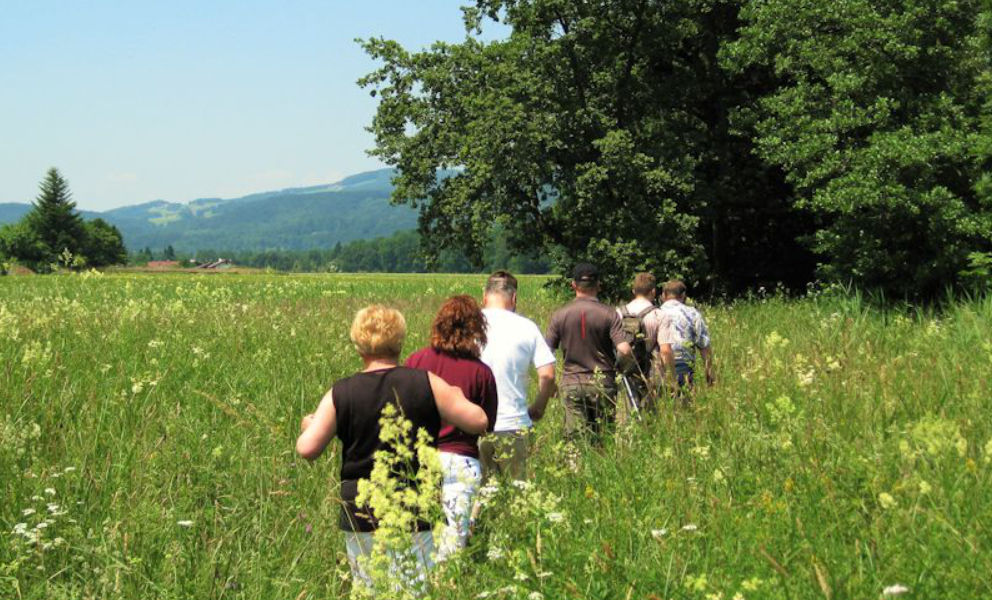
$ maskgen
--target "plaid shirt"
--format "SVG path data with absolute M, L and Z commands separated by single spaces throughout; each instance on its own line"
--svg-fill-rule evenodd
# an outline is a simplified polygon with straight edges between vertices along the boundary
M 706 348 L 710 346 L 710 338 L 707 327 L 699 311 L 676 300 L 672 299 L 664 302 L 660 308 L 660 319 L 658 329 L 658 344 L 670 344 L 674 354 L 676 364 L 693 366 L 695 360 L 695 348 Z

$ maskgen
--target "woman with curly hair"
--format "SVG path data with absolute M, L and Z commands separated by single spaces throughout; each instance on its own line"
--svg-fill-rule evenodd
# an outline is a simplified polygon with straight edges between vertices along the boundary
M 410 356 L 405 363 L 407 367 L 425 370 L 438 376 L 451 385 L 460 389 L 469 401 L 482 407 L 489 421 L 489 432 L 494 424 L 497 407 L 497 391 L 495 378 L 490 368 L 480 361 L 481 348 L 486 344 L 486 320 L 479 305 L 470 295 L 459 295 L 449 299 L 441 306 L 432 324 L 430 345 Z M 448 525 L 439 540 L 438 559 L 443 561 L 467 543 L 474 497 L 481 483 L 482 476 L 478 447 L 478 435 L 461 430 L 446 422 L 439 433 L 438 444 L 444 478 L 442 501 Z

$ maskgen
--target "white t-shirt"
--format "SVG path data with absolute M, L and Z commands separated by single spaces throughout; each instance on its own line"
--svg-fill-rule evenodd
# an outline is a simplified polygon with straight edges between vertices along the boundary
M 481 360 L 492 369 L 496 380 L 498 400 L 497 416 L 494 431 L 515 431 L 533 426 L 528 414 L 527 397 L 530 366 L 537 368 L 556 362 L 555 357 L 536 324 L 532 321 L 511 311 L 484 307 L 483 311 L 487 320 L 487 343 L 481 354 Z

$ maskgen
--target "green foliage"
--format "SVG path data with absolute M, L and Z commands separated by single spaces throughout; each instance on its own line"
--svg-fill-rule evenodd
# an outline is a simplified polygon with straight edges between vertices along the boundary
M 67 250 L 74 255 L 81 254 L 85 241 L 86 233 L 82 219 L 77 212 L 66 182 L 56 168 L 50 168 L 41 184 L 41 191 L 34 203 L 31 211 L 24 218 L 23 223 L 34 233 L 44 246 L 45 250 L 44 262 L 55 263 L 62 252 Z
M 332 249 L 316 249 L 304 251 L 271 250 L 259 252 L 228 252 L 209 250 L 200 253 L 206 256 L 221 255 L 232 258 L 237 265 L 295 272 L 365 272 L 388 273 L 419 273 L 428 272 L 430 264 L 435 271 L 453 273 L 490 272 L 500 268 L 507 268 L 516 273 L 540 274 L 548 272 L 548 262 L 542 259 L 516 254 L 508 248 L 504 238 L 496 231 L 484 251 L 482 268 L 474 266 L 456 249 L 443 250 L 435 261 L 427 261 L 423 255 L 420 236 L 413 230 L 404 230 L 390 236 L 368 240 L 358 240 L 344 244 L 338 244 Z
M 599 263 L 611 292 L 626 290 L 628 274 L 642 269 L 709 284 L 710 291 L 781 281 L 803 285 L 812 270 L 808 256 L 796 246 L 796 227 L 804 222 L 793 218 L 776 171 L 765 167 L 752 155 L 749 140 L 729 132 L 730 109 L 751 97 L 758 82 L 720 70 L 716 55 L 722 40 L 736 31 L 736 1 L 643 3 L 480 0 L 465 13 L 469 36 L 462 44 L 436 44 L 426 52 L 408 52 L 395 42 L 378 39 L 364 41 L 365 50 L 384 66 L 359 81 L 381 99 L 372 127 L 378 145 L 372 153 L 398 169 L 393 199 L 420 207 L 420 232 L 433 249 L 458 246 L 477 265 L 490 227 L 503 227 L 513 249 L 542 249 L 554 258 L 556 270 L 564 273 L 578 259 Z M 489 17 L 511 27 L 509 38 L 485 44 L 472 35 Z M 458 167 L 452 177 L 436 178 L 436 170 Z
M 49 249 L 31 227 L 22 220 L 21 222 L 0 227 L 0 257 L 5 257 L 11 261 L 18 262 L 34 270 L 46 270 L 50 260 Z
M 992 569 L 992 429 L 985 373 L 992 367 L 992 300 L 980 299 L 951 306 L 944 314 L 871 308 L 855 295 L 825 294 L 790 302 L 776 297 L 702 307 L 714 336 L 719 383 L 700 390 L 689 409 L 664 404 L 659 414 L 622 426 L 602 447 L 582 449 L 575 473 L 562 461 L 562 410 L 555 400 L 534 432 L 531 485 L 500 484 L 490 491 L 467 553 L 436 572 L 433 598 L 591 598 L 758 599 L 881 598 L 885 587 L 902 584 L 911 598 L 984 598 L 992 595 L 988 574 Z M 436 308 L 452 294 L 480 294 L 485 275 L 276 275 L 86 274 L 70 277 L 0 278 L 0 363 L 3 367 L 0 443 L 0 598 L 239 598 L 347 598 L 350 585 L 336 503 L 339 443 L 312 465 L 294 457 L 299 418 L 310 412 L 331 383 L 362 368 L 348 337 L 351 314 L 368 303 L 386 301 L 402 310 L 408 323 L 407 353 L 426 344 Z M 542 326 L 563 300 L 543 287 L 546 278 L 523 277 L 519 310 Z
M 127 254 L 120 231 L 102 219 L 98 218 L 84 222 L 85 240 L 81 251 L 87 260 L 87 264 L 92 267 L 125 264 L 127 260 Z
M 76 269 L 86 266 L 95 267 L 126 263 L 127 256 L 120 230 L 99 218 L 85 222 L 77 212 L 66 182 L 55 168 L 51 168 L 41 186 L 41 192 L 32 209 L 18 223 L 0 227 L 0 258 L 5 256 L 26 266 L 37 272 L 46 272 L 57 266 Z
M 988 45 L 989 3 L 918 0 L 896 4 L 872 0 L 822 1 L 772 0 L 744 3 L 740 39 L 724 47 L 725 64 L 739 72 L 753 70 L 770 77 L 775 86 L 754 105 L 740 107 L 740 125 L 753 128 L 759 154 L 771 164 L 782 167 L 797 194 L 797 205 L 816 217 L 816 229 L 809 238 L 812 248 L 824 258 L 818 273 L 827 280 L 844 281 L 906 297 L 933 296 L 955 282 L 971 251 L 988 250 L 992 241 L 992 207 L 987 188 L 990 168 L 988 116 L 992 62 Z M 980 128 L 984 109 L 985 131 Z
M 514 248 L 543 249 L 561 273 L 579 258 L 602 264 L 611 291 L 625 289 L 627 274 L 642 269 L 687 280 L 709 293 L 783 284 L 794 289 L 814 279 L 855 284 L 894 296 L 931 298 L 958 284 L 969 253 L 992 250 L 992 8 L 984 1 L 948 2 L 916 0 L 896 5 L 874 0 L 682 1 L 649 3 L 613 0 L 591 3 L 550 0 L 479 0 L 465 11 L 467 40 L 413 53 L 386 39 L 365 40 L 364 49 L 383 66 L 359 81 L 381 99 L 371 127 L 376 136 L 375 154 L 399 170 L 392 199 L 420 207 L 420 231 L 433 249 L 459 247 L 478 265 L 487 229 L 502 226 Z M 510 27 L 507 38 L 485 43 L 478 34 L 489 19 Z M 457 169 L 452 177 L 435 177 L 443 169 Z

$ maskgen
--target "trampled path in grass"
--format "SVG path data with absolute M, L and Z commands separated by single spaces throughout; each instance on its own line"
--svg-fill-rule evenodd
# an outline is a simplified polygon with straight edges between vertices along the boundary
M 489 503 L 466 557 L 440 571 L 434 594 L 440 598 L 879 598 L 886 592 L 910 598 L 972 598 L 992 596 L 992 493 L 992 420 L 989 399 L 992 346 L 992 301 L 968 301 L 939 314 L 867 307 L 859 299 L 831 293 L 795 300 L 768 298 L 702 307 L 714 338 L 718 385 L 699 391 L 692 408 L 663 405 L 657 414 L 621 426 L 603 448 L 583 448 L 577 473 L 568 468 L 561 438 L 561 407 L 555 402 L 535 431 L 532 486 L 504 486 Z M 370 301 L 391 304 L 404 312 L 410 325 L 404 356 L 425 344 L 432 315 L 443 299 L 458 292 L 480 296 L 485 276 L 87 274 L 0 279 L 0 598 L 336 598 L 348 592 L 348 572 L 337 522 L 336 448 L 312 466 L 293 453 L 300 415 L 310 411 L 333 381 L 361 367 L 347 336 L 352 314 Z M 544 287 L 542 278 L 522 278 L 520 310 L 543 326 L 562 298 Z

